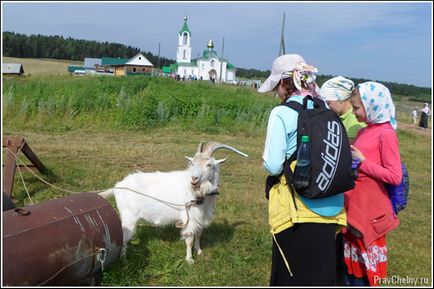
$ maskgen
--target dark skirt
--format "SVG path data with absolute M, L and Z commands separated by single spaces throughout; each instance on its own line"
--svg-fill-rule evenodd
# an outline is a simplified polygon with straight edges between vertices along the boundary
M 336 232 L 336 224 L 304 223 L 300 223 L 276 235 L 276 239 L 285 256 L 293 275 L 290 275 L 277 246 L 273 240 L 270 286 L 334 286 L 336 282 L 336 242 L 335 238 Z
M 428 114 L 424 112 L 422 112 L 419 124 L 419 127 L 426 128 L 428 128 Z

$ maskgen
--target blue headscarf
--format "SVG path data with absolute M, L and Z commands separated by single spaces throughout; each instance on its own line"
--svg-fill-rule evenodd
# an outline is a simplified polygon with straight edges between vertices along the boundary
M 374 82 L 369 81 L 364 83 L 359 84 L 358 87 L 360 93 L 361 99 L 365 109 L 368 123 L 382 123 L 389 122 L 395 130 L 397 128 L 397 124 L 395 116 L 395 107 L 393 103 L 389 89 L 380 83 Z

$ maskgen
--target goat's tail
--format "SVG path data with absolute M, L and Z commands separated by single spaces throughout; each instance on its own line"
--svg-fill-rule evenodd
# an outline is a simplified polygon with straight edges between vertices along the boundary
M 111 189 L 109 189 L 100 193 L 98 193 L 98 195 L 106 199 L 114 194 L 112 187 Z

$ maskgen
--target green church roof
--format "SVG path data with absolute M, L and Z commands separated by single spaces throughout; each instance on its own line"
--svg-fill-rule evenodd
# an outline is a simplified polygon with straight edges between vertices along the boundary
M 184 23 L 182 28 L 180 32 L 179 31 L 179 35 L 182 35 L 183 32 L 188 32 L 190 35 L 191 37 L 191 32 L 189 30 L 187 23 L 187 17 L 184 17 Z
M 226 66 L 227 68 L 228 69 L 235 69 L 235 66 L 229 63 L 228 62 Z
M 197 61 L 196 59 L 192 59 L 191 62 L 178 62 L 176 63 L 178 67 L 181 66 L 189 66 L 193 67 L 197 66 Z
M 218 58 L 217 53 L 216 51 L 209 49 L 205 50 L 204 50 L 203 54 L 203 58 L 208 59 L 214 57 Z

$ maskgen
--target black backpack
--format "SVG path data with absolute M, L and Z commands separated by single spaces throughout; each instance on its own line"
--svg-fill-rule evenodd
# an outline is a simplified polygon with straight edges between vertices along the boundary
M 327 108 L 325 104 L 321 99 L 310 96 L 306 96 L 303 101 L 303 105 L 294 101 L 290 101 L 283 104 L 299 113 L 297 131 L 297 148 L 290 158 L 284 162 L 283 171 L 287 180 L 288 184 L 292 184 L 293 177 L 293 173 L 290 167 L 292 161 L 296 160 L 298 149 L 301 143 L 301 135 L 308 135 L 310 140 L 311 160 L 312 165 L 310 183 L 307 189 L 301 191 L 297 191 L 298 194 L 311 199 L 323 198 L 347 191 L 353 189 L 355 184 L 353 172 L 351 167 L 352 161 L 351 149 L 345 128 L 339 118 L 334 112 Z M 307 104 L 308 100 L 312 100 L 314 105 L 313 109 L 307 109 Z

